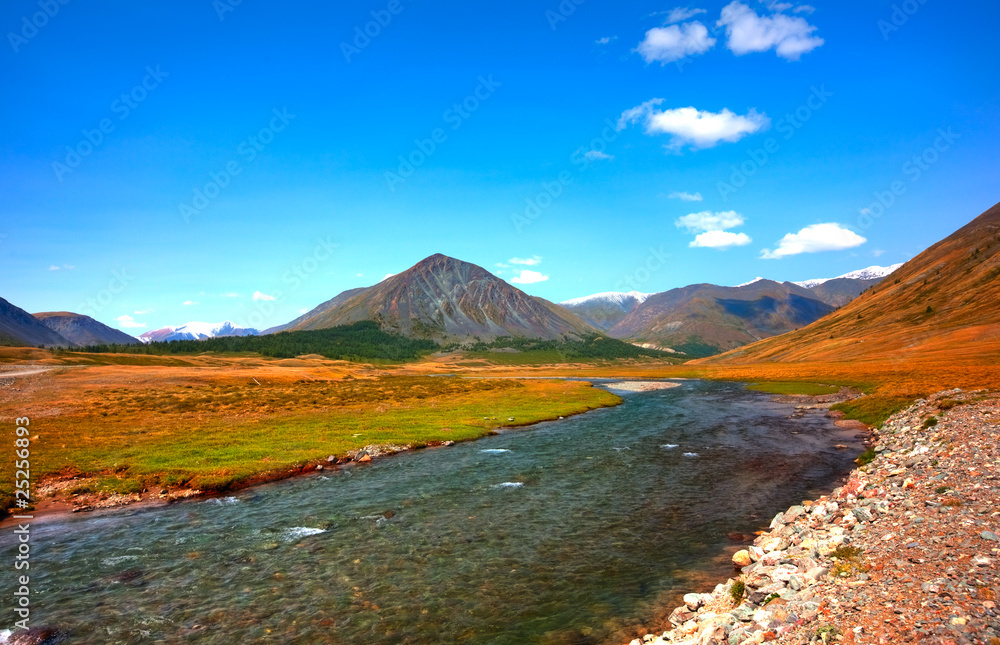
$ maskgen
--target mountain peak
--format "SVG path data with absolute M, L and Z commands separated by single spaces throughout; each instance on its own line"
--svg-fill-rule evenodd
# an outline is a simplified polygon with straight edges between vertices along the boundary
M 872 280 L 884 278 L 891 274 L 904 264 L 900 263 L 885 267 L 876 265 L 843 274 L 834 278 L 814 279 L 793 283 L 799 286 L 810 289 L 827 282 L 838 279 Z

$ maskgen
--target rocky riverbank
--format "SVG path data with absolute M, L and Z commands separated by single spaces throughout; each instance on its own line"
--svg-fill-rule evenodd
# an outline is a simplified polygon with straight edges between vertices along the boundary
M 945 645 L 1000 645 L 1000 612 L 998 608 L 1000 553 L 1000 401 L 995 394 L 949 390 L 932 396 L 893 416 L 874 433 L 875 449 L 861 458 L 871 462 L 854 469 L 848 482 L 828 496 L 794 506 L 774 517 L 769 530 L 758 536 L 751 547 L 733 555 L 737 575 L 708 593 L 690 593 L 670 617 L 673 628 L 661 634 L 649 634 L 629 644 L 740 645 L 765 643 L 927 643 Z

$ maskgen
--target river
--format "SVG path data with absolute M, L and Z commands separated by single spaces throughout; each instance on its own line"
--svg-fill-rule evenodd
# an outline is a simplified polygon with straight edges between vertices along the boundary
M 448 447 L 405 453 L 363 465 L 267 485 L 222 498 L 37 521 L 32 528 L 32 625 L 67 629 L 74 644 L 272 643 L 417 644 L 431 643 L 583 645 L 618 641 L 637 625 L 662 620 L 664 608 L 697 579 L 710 588 L 732 574 L 726 557 L 737 545 L 730 535 L 763 529 L 778 510 L 831 490 L 864 446 L 854 433 L 837 428 L 820 410 L 797 415 L 792 407 L 733 383 L 686 381 L 674 389 L 624 394 L 624 404 Z M 4 557 L 14 558 L 10 530 L 0 538 Z M 5 598 L 13 597 L 13 570 L 0 587 Z

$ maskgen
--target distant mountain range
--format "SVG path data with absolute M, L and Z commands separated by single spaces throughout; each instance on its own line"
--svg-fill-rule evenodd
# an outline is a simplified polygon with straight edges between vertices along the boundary
M 46 312 L 33 315 L 1 298 L 0 299 L 0 344 L 23 346 L 74 347 L 95 344 L 134 344 L 139 342 L 137 339 L 105 325 L 88 316 L 67 312 Z
M 732 351 L 709 360 L 734 363 L 814 361 L 848 361 L 888 357 L 954 360 L 963 356 L 1000 356 L 1000 242 L 1000 207 L 999 203 L 965 226 L 895 270 L 890 277 L 833 313 L 803 328 Z
M 33 314 L 33 317 L 46 327 L 55 332 L 75 346 L 83 346 L 103 344 L 138 344 L 139 340 L 125 333 L 105 325 L 88 316 L 67 312 L 45 312 Z
M 843 306 L 880 281 L 898 267 L 871 267 L 829 279 L 779 283 L 761 278 L 732 288 L 702 283 L 655 294 L 604 292 L 555 304 L 527 294 L 478 266 L 437 253 L 373 286 L 345 291 L 285 325 L 276 326 L 262 333 L 322 329 L 368 320 L 377 322 L 384 330 L 446 342 L 514 336 L 548 339 L 577 338 L 601 333 L 641 345 L 674 350 L 695 357 L 719 353 L 805 326 Z M 33 316 L 0 299 L 0 342 L 31 345 L 83 346 L 91 344 L 134 343 L 139 341 L 85 316 L 65 312 L 40 314 Z M 254 335 L 262 332 L 226 321 L 221 323 L 193 322 L 146 332 L 138 338 L 142 343 Z
M 251 336 L 261 333 L 256 329 L 239 327 L 228 321 L 220 323 L 191 322 L 178 326 L 170 326 L 144 333 L 138 338 L 142 343 L 157 342 L 166 342 L 178 340 L 203 340 L 209 338 L 233 336 Z
M 636 291 L 626 293 L 616 292 L 605 292 L 561 302 L 560 306 L 572 312 L 591 325 L 599 330 L 606 331 L 613 327 L 628 314 L 632 312 L 652 294 L 641 293 Z

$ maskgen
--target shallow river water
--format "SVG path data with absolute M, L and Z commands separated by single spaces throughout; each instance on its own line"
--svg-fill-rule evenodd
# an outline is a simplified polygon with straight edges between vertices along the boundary
M 736 545 L 729 535 L 764 528 L 776 512 L 833 488 L 863 447 L 852 432 L 843 432 L 817 411 L 792 419 L 793 408 L 733 383 L 684 381 L 679 388 L 624 394 L 625 404 L 449 447 L 406 453 L 364 465 L 259 487 L 231 497 L 35 522 L 32 532 L 32 624 L 69 630 L 71 643 L 345 643 L 577 644 L 615 642 L 636 625 L 662 619 L 664 608 L 698 579 L 709 589 L 732 573 L 727 556 Z M 4 558 L 14 557 L 10 529 L 0 536 Z M 13 597 L 12 574 L 0 586 L 5 598 Z

